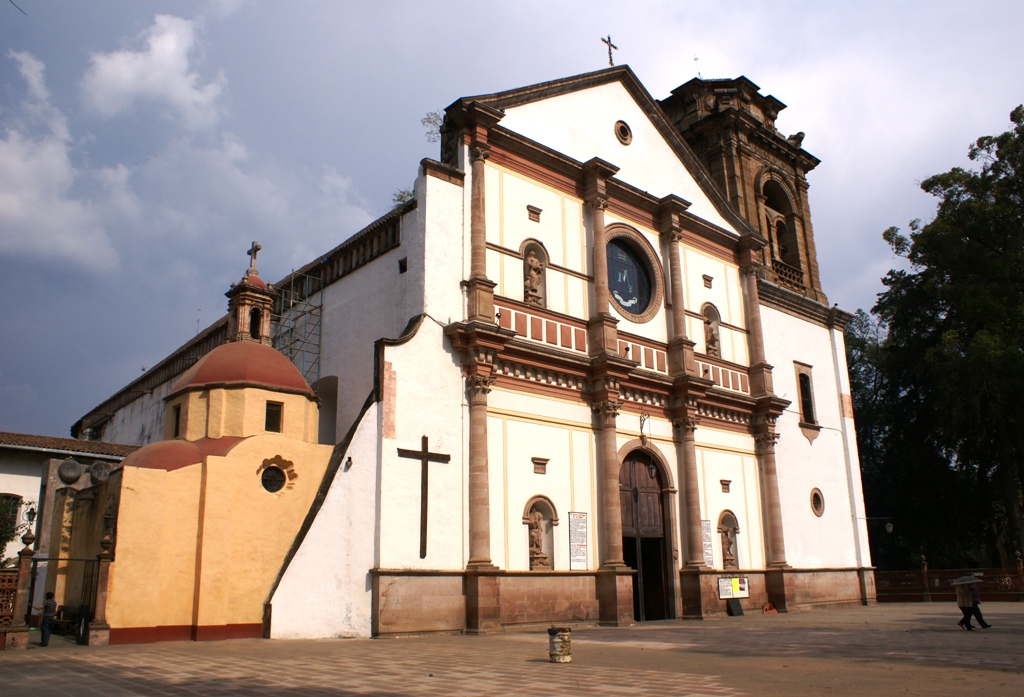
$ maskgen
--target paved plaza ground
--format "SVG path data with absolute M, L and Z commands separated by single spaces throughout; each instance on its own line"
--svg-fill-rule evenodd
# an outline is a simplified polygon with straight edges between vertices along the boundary
M 577 695 L 774 696 L 837 695 L 881 696 L 898 695 L 1017 697 L 1024 695 L 1024 603 L 988 603 L 982 608 L 993 629 L 967 632 L 955 626 L 960 613 L 953 603 L 883 605 L 775 615 L 751 615 L 699 621 L 649 623 L 630 628 L 577 627 L 573 632 L 573 663 L 548 663 L 548 640 L 545 628 L 484 636 L 430 636 L 374 640 L 248 640 L 99 647 L 82 647 L 56 636 L 49 647 L 0 652 L 0 695 L 44 697 L 52 695 L 276 695 L 310 697 L 325 695 Z

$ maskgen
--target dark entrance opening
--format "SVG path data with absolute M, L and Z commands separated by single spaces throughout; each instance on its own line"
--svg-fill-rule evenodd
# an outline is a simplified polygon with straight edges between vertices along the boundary
M 620 497 L 622 516 L 623 554 L 625 563 L 637 571 L 633 578 L 633 594 L 634 616 L 637 621 L 649 621 L 669 618 L 666 577 L 667 569 L 665 548 L 666 540 L 660 476 L 650 456 L 641 451 L 633 451 L 624 461 L 620 470 Z

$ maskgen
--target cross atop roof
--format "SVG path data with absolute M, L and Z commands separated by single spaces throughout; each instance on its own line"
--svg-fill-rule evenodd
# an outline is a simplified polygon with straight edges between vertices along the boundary
M 617 46 L 613 44 L 611 39 L 610 34 L 606 38 L 602 38 L 601 41 L 607 44 L 608 48 L 608 52 L 609 66 L 614 66 L 613 58 L 612 54 L 612 50 L 618 50 Z
M 256 266 L 257 253 L 263 248 L 257 241 L 253 241 L 251 247 L 246 253 L 251 257 L 249 271 L 246 273 L 257 273 Z

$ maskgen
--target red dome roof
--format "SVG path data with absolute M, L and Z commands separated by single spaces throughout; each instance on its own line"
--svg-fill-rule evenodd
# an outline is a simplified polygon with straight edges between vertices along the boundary
M 181 392 L 216 387 L 256 387 L 275 391 L 305 395 L 314 400 L 315 395 L 299 371 L 283 354 L 269 346 L 249 341 L 242 341 L 224 344 L 209 352 L 183 374 L 172 386 L 168 398 Z
M 267 287 L 266 283 L 256 274 L 246 274 L 239 283 L 239 285 L 247 285 L 262 289 L 266 289 Z
M 201 462 L 207 456 L 212 455 L 223 456 L 236 444 L 243 439 L 239 437 L 224 437 L 215 439 L 204 438 L 194 442 L 179 439 L 154 442 L 135 451 L 123 460 L 122 466 L 171 471 Z

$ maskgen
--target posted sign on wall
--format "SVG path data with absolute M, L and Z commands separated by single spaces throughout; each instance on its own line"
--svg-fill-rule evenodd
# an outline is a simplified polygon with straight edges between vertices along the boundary
M 701 525 L 703 552 L 704 564 L 709 567 L 714 567 L 714 562 L 712 542 L 711 520 L 702 520 Z
M 587 570 L 587 514 L 583 512 L 569 512 L 570 569 L 571 570 Z
M 721 599 L 740 598 L 749 598 L 749 592 L 748 579 L 745 577 L 734 577 L 730 578 L 719 578 L 718 583 L 719 595 Z

